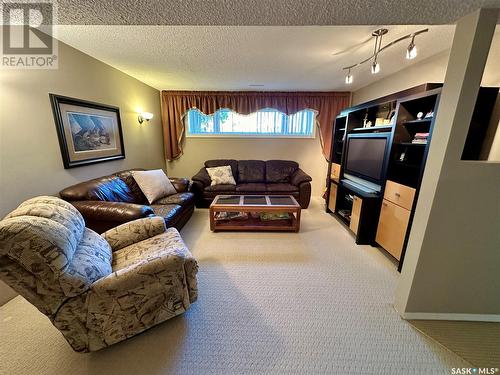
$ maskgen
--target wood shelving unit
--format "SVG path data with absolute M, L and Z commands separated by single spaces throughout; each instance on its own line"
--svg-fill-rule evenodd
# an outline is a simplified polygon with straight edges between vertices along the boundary
M 337 118 L 333 126 L 331 155 L 327 178 L 326 211 L 333 214 L 355 234 L 356 243 L 368 243 L 381 246 L 399 261 L 398 271 L 401 270 L 410 233 L 431 140 L 441 92 L 441 84 L 427 83 L 344 110 Z M 345 158 L 344 142 L 348 134 L 373 133 L 377 132 L 391 132 L 390 147 L 387 163 L 387 169 L 382 190 L 379 195 L 366 197 L 363 192 L 351 189 L 343 183 L 343 166 Z M 480 88 L 468 136 L 464 148 L 462 159 L 469 160 L 477 155 L 484 137 L 486 125 L 493 109 L 493 105 L 499 92 L 498 88 Z M 391 124 L 364 127 L 367 122 L 375 123 L 385 120 Z M 425 137 L 422 133 L 428 133 L 426 143 L 412 143 L 414 139 Z M 432 112 L 434 116 L 419 118 L 419 112 L 425 114 Z M 350 197 L 354 197 L 355 205 Z

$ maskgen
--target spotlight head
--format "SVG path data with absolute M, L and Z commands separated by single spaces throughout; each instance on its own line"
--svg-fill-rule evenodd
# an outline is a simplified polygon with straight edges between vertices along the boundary
M 417 55 L 417 48 L 415 44 L 413 38 L 412 40 L 407 48 L 406 54 L 406 58 L 410 60 L 415 58 Z
M 371 72 L 372 74 L 376 74 L 380 72 L 380 66 L 378 62 L 374 61 L 373 62 L 371 68 Z

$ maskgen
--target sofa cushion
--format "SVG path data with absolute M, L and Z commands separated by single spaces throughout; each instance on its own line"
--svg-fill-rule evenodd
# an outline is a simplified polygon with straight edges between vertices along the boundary
M 286 183 L 290 182 L 291 175 L 298 169 L 298 163 L 293 161 L 281 160 L 270 160 L 266 162 L 266 181 L 273 183 Z
M 243 184 L 238 184 L 236 187 L 236 191 L 239 192 L 251 192 L 249 193 L 256 192 L 265 192 L 266 190 L 266 184 L 264 183 L 241 183 Z
M 292 185 L 288 183 L 267 183 L 266 186 L 266 191 L 271 192 L 295 192 L 299 190 L 297 186 Z
M 169 205 L 174 204 L 184 206 L 188 205 L 193 202 L 194 202 L 194 194 L 189 192 L 182 192 L 184 193 L 179 193 L 171 195 L 167 197 L 162 198 L 154 202 L 153 204 L 158 205 L 166 204 Z
M 265 162 L 260 160 L 242 160 L 238 162 L 238 183 L 265 182 Z
M 206 160 L 204 164 L 206 168 L 218 167 L 223 166 L 227 166 L 227 165 L 231 166 L 232 173 L 235 180 L 238 181 L 238 163 L 236 160 L 230 159 L 215 159 L 213 160 Z
M 222 185 L 218 185 L 208 186 L 204 188 L 205 191 L 218 192 L 228 192 L 235 191 L 236 189 L 236 185 L 230 185 L 220 184 Z
M 105 239 L 90 229 L 86 228 L 85 229 L 82 239 L 78 245 L 70 265 L 61 276 L 59 282 L 66 296 L 75 296 L 89 289 L 94 282 L 108 275 L 112 272 L 111 264 L 112 260 L 112 249 Z
M 166 225 L 168 226 L 170 222 L 174 220 L 181 210 L 183 208 L 179 205 L 172 204 L 170 205 L 161 205 L 153 204 L 151 206 L 155 214 L 164 218 Z

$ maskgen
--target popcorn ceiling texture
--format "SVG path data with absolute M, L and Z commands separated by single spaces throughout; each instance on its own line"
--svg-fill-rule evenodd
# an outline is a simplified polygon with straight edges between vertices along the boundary
M 311 91 L 326 90 L 353 91 L 425 59 L 450 47 L 454 30 L 454 25 L 429 26 L 429 32 L 417 37 L 418 57 L 413 60 L 406 60 L 405 55 L 407 43 L 403 42 L 383 52 L 378 58 L 382 70 L 376 76 L 370 73 L 369 63 L 353 70 L 354 80 L 353 85 L 345 86 L 343 67 L 360 61 L 373 54 L 373 40 L 368 38 L 376 26 L 209 26 L 69 25 L 57 27 L 58 39 L 158 89 L 203 90 L 245 90 L 256 89 L 249 84 L 262 84 L 258 90 Z M 384 38 L 384 44 L 427 26 L 419 25 L 388 26 L 389 32 Z
M 185 0 L 181 1 L 173 0 L 160 1 L 156 0 L 93 0 L 89 1 L 73 0 L 59 0 L 59 24 L 92 24 L 123 25 L 127 24 L 144 25 L 357 25 L 398 24 L 449 24 L 480 7 L 500 6 L 498 0 L 369 0 Z

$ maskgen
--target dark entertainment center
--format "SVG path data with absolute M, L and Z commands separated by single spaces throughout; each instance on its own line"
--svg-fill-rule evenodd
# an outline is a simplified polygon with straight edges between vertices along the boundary
M 334 121 L 332 133 L 332 147 L 327 178 L 326 211 L 332 213 L 353 232 L 356 244 L 367 244 L 381 247 L 399 262 L 398 270 L 401 270 L 410 233 L 433 130 L 435 117 L 438 108 L 442 84 L 434 83 L 427 83 L 346 109 Z M 498 94 L 498 88 L 480 88 L 462 159 L 467 160 L 478 159 L 487 125 Z

